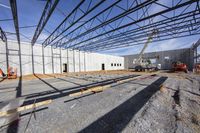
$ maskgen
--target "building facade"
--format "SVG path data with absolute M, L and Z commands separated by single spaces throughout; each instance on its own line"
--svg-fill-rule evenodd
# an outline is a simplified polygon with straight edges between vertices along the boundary
M 193 69 L 194 59 L 193 61 L 194 55 L 194 51 L 190 48 L 184 48 L 186 49 L 181 49 L 165 51 L 155 52 L 148 53 L 144 53 L 143 58 L 146 59 L 150 59 L 152 63 L 157 64 L 161 64 L 161 69 L 167 70 L 171 69 L 172 63 L 172 62 L 176 61 L 180 61 L 186 64 L 187 64 L 189 70 L 191 70 Z M 133 60 L 138 58 L 139 55 L 137 54 L 133 55 L 128 55 L 124 56 L 125 60 L 125 68 L 127 69 L 132 67 L 133 65 Z
M 20 74 L 24 75 L 36 73 L 39 74 L 62 73 L 65 72 L 82 72 L 87 71 L 110 70 L 117 70 L 124 69 L 124 57 L 115 56 L 102 54 L 85 52 L 81 51 L 66 49 L 57 48 L 53 48 L 50 46 L 43 48 L 42 45 L 36 44 L 32 47 L 30 43 L 24 43 L 22 42 L 19 46 L 17 42 L 13 41 L 8 41 L 7 46 L 5 42 L 0 41 L 0 68 L 5 72 L 7 71 L 7 67 L 9 66 L 17 68 L 17 72 L 19 76 Z

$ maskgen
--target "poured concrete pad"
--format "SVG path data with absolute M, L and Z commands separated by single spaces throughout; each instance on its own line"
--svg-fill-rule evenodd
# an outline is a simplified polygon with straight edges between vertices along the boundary
M 11 110 L 14 110 L 21 106 L 24 102 L 24 98 L 16 98 L 18 99 L 13 99 L 6 101 L 4 101 L 0 103 L 0 112 L 7 112 Z M 13 112 L 15 113 L 12 113 L 7 116 L 0 116 L 0 127 L 4 126 L 10 123 L 14 122 L 14 121 L 19 119 L 19 113 L 17 112 Z
M 22 96 L 26 97 L 25 102 L 26 104 L 31 103 L 34 99 L 38 100 L 53 99 L 53 103 L 36 109 L 36 119 L 32 118 L 31 119 L 26 132 L 107 132 L 167 132 L 198 132 L 200 120 L 199 119 L 200 109 L 199 102 L 199 85 L 200 79 L 198 75 L 188 74 L 174 74 L 162 73 L 155 76 L 131 81 L 113 86 L 102 92 L 83 95 L 74 98 L 68 96 L 69 93 L 89 84 L 92 84 L 113 78 L 127 76 L 127 74 L 121 75 L 117 74 L 103 75 L 96 75 L 92 74 L 64 77 L 60 78 L 44 79 L 22 82 Z M 16 124 L 9 125 L 8 127 L 1 128 L 0 132 L 13 132 L 16 130 L 19 132 L 24 132 L 26 126 L 30 118 L 31 110 L 21 112 L 20 117 L 20 121 Z M 8 99 L 11 95 L 16 96 L 16 92 L 10 92 L 0 93 L 3 97 Z M 3 87 L 11 88 L 18 84 L 2 84 Z M 162 83 L 162 88 L 159 87 Z

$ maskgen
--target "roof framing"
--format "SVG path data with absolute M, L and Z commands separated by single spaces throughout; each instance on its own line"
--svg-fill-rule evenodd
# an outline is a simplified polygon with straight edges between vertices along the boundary
M 0 26 L 0 39 L 4 42 L 8 41 L 7 40 L 6 34 L 5 33 Z
M 10 0 L 10 4 L 13 18 L 15 28 L 17 39 L 19 45 L 20 43 L 20 36 L 19 29 L 18 18 L 17 5 L 16 0 Z
M 32 39 L 31 44 L 34 45 L 43 29 L 50 17 L 57 5 L 59 1 L 60 0 L 47 0 L 46 4 L 41 17 L 36 29 L 34 35 Z
M 200 34 L 200 9 L 199 0 L 170 0 L 164 3 L 160 0 L 112 0 L 108 3 L 106 0 L 80 0 L 78 4 L 67 14 L 63 20 L 49 35 L 42 43 L 43 47 L 49 46 L 81 50 L 86 51 L 99 51 L 127 47 L 137 45 L 144 44 L 152 30 L 156 29 L 159 31 L 157 36 L 154 35 L 153 42 L 156 42 L 170 39 L 196 35 Z M 59 0 L 47 0 L 43 11 L 34 34 L 31 40 L 31 44 L 34 45 L 45 27 L 59 2 Z M 20 36 L 18 22 L 17 5 L 16 0 L 10 0 L 10 4 L 18 43 L 20 43 Z M 159 5 L 159 10 L 152 12 L 152 8 Z

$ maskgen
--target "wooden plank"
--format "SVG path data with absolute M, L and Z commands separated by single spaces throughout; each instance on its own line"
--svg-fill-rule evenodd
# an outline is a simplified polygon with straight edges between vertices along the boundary
M 103 91 L 103 87 L 102 86 L 98 86 L 96 87 L 90 88 L 86 90 L 74 93 L 68 95 L 71 97 L 77 96 L 85 94 L 92 92 L 99 92 Z
M 104 90 L 112 86 L 110 85 L 113 84 L 112 82 L 111 84 L 102 86 L 99 86 L 87 89 L 83 91 L 78 92 L 70 94 L 68 95 L 71 97 L 78 96 L 89 93 L 95 92 L 99 92 Z M 154 73 L 152 73 L 139 76 L 131 78 L 126 79 L 122 80 L 124 79 L 114 82 L 118 84 L 120 83 L 123 83 L 133 80 L 150 76 L 157 74 L 158 72 Z
M 19 112 L 26 110 L 28 110 L 33 108 L 37 108 L 37 107 L 49 104 L 53 101 L 51 100 L 48 100 L 40 102 L 37 103 L 24 106 L 16 108 L 16 109 L 9 110 L 4 112 L 0 112 L 0 117 L 4 116 L 8 116 L 14 113 Z

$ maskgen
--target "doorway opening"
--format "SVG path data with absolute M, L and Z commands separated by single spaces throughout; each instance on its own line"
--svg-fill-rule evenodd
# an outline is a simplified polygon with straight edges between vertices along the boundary
M 67 63 L 64 63 L 63 66 L 63 72 L 68 72 L 67 65 Z
M 105 70 L 105 64 L 103 62 L 102 66 L 102 70 Z

